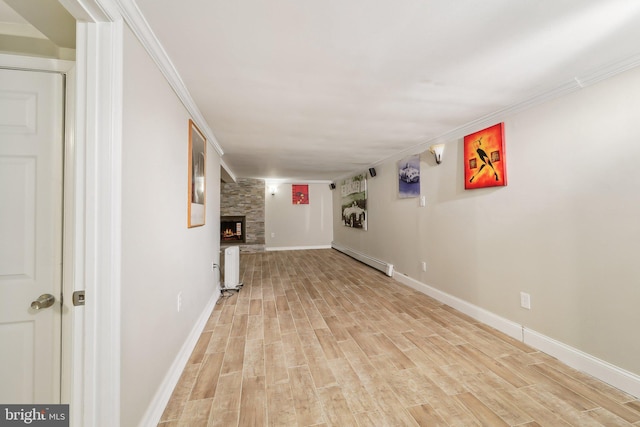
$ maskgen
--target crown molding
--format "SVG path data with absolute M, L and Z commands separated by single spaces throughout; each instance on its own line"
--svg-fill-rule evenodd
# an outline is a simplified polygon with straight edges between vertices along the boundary
M 262 180 L 266 183 L 275 185 L 286 184 L 330 184 L 333 180 L 315 180 L 303 179 L 281 178 L 256 178 Z
M 411 155 L 424 153 L 432 145 L 455 141 L 469 134 L 502 121 L 511 116 L 523 111 L 569 94 L 613 77 L 624 72 L 640 66 L 640 53 L 623 60 L 608 64 L 576 77 L 572 80 L 520 102 L 486 115 L 436 137 L 378 161 L 367 167 L 377 167 L 386 163 L 399 160 Z M 339 180 L 360 173 L 360 168 L 349 173 L 340 175 L 334 179 Z
M 121 18 L 121 14 L 117 5 L 113 0 L 58 0 L 76 20 L 85 22 L 100 23 L 98 22 L 109 23 L 117 21 Z
M 607 64 L 581 76 L 576 76 L 570 81 L 525 100 L 484 116 L 436 137 L 371 164 L 367 167 L 375 167 L 387 162 L 400 159 L 409 155 L 422 153 L 432 145 L 458 139 L 477 130 L 503 120 L 507 117 L 522 111 L 560 97 L 610 78 L 640 65 L 640 53 L 633 56 L 614 63 Z M 208 141 L 220 156 L 225 155 L 223 150 L 190 94 L 178 72 L 134 0 L 98 0 L 98 3 L 110 4 L 115 1 L 124 19 L 154 61 L 194 120 L 205 135 Z M 336 179 L 352 175 L 359 171 L 354 171 L 337 177 Z M 73 3 L 78 0 L 61 0 L 64 4 Z M 114 13 L 108 11 L 103 7 L 103 12 L 112 17 Z
M 586 87 L 607 79 L 611 78 L 617 75 L 634 68 L 640 66 L 640 53 L 637 54 L 620 61 L 603 66 L 591 72 L 586 73 L 582 76 L 577 76 L 575 79 L 578 84 L 582 87 Z
M 224 171 L 224 173 L 228 176 L 226 177 L 230 179 L 234 182 L 237 182 L 237 177 L 223 159 L 221 157 L 220 162 L 220 164 Z
M 134 0 L 116 0 L 124 19 L 158 67 L 199 128 L 207 137 L 207 141 L 216 151 L 221 157 L 225 154 L 218 142 L 213 132 L 204 118 L 174 65 L 137 5 Z

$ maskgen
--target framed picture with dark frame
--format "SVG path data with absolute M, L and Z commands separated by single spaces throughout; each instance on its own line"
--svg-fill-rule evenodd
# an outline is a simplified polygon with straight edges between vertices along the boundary
M 190 228 L 205 225 L 206 192 L 206 138 L 194 122 L 190 118 L 189 124 L 188 165 L 188 227 Z

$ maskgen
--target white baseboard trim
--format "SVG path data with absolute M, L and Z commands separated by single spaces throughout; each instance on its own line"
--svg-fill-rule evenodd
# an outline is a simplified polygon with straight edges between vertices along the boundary
M 279 247 L 266 247 L 265 250 L 268 251 L 281 251 L 302 250 L 306 250 L 327 249 L 331 249 L 331 245 L 321 245 L 317 246 L 301 246 Z
M 165 377 L 138 426 L 143 427 L 155 427 L 157 426 L 168 403 L 172 393 L 180 378 L 203 330 L 215 305 L 220 297 L 220 293 L 218 289 L 216 291 L 201 313 Z
M 532 330 L 528 329 L 524 326 L 523 331 L 524 343 L 554 357 L 573 368 L 586 373 L 636 397 L 640 397 L 640 376 L 625 370 L 577 349 Z
M 456 297 L 441 291 L 407 276 L 401 273 L 396 272 L 393 276 L 394 279 L 445 304 L 450 306 L 463 313 L 506 334 L 511 337 L 516 339 L 522 341 L 522 326 L 516 323 L 476 306 Z
M 450 306 L 471 317 L 525 343 L 535 349 L 551 355 L 572 368 L 579 370 L 636 397 L 640 397 L 640 376 L 634 374 L 584 352 L 511 321 L 416 280 L 396 271 L 393 276 L 395 280 Z

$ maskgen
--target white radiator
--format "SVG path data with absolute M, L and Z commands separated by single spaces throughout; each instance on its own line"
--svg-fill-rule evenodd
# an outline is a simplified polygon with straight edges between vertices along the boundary
M 333 242 L 331 247 L 353 258 L 370 266 L 383 272 L 388 276 L 393 277 L 393 271 L 394 267 L 393 264 L 388 263 L 369 256 L 360 252 L 354 250 L 340 245 Z
M 224 253 L 224 260 L 223 258 L 224 266 L 224 289 L 237 289 L 242 285 L 239 281 L 239 249 L 236 245 L 231 247 L 225 248 Z

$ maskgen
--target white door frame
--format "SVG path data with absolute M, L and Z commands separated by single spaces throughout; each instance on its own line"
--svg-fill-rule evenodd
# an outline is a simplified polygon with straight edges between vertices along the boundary
M 123 93 L 123 33 L 125 20 L 145 47 L 191 115 L 198 123 L 220 156 L 223 152 L 183 83 L 180 77 L 133 0 L 58 0 L 78 21 L 77 32 L 75 101 L 74 154 L 73 162 L 74 178 L 73 187 L 72 273 L 74 290 L 85 289 L 87 302 L 83 309 L 74 308 L 72 352 L 72 383 L 70 389 L 71 416 L 74 427 L 120 427 L 120 384 L 121 208 Z
M 71 260 L 64 286 L 67 301 L 72 296 L 70 291 L 85 290 L 87 304 L 83 307 L 72 307 L 70 380 L 66 388 L 73 426 L 120 427 L 120 328 L 121 184 L 123 23 L 116 4 L 111 0 L 59 0 L 78 21 L 77 28 L 76 65 L 73 89 L 73 125 L 68 131 L 71 135 L 70 152 L 66 158 L 70 186 L 64 194 L 69 213 L 66 222 L 65 237 L 69 237 L 69 245 L 65 246 L 65 254 Z
M 65 161 L 63 255 L 65 262 L 63 269 L 64 310 L 68 315 L 63 317 L 63 346 L 62 401 L 70 404 L 71 425 L 75 427 L 120 427 L 120 331 L 121 181 L 123 21 L 116 0 L 59 0 L 77 20 L 76 62 L 0 54 L 14 68 L 54 71 L 66 74 L 65 101 Z M 83 289 L 86 294 L 86 306 L 74 307 L 71 300 L 72 292 Z

